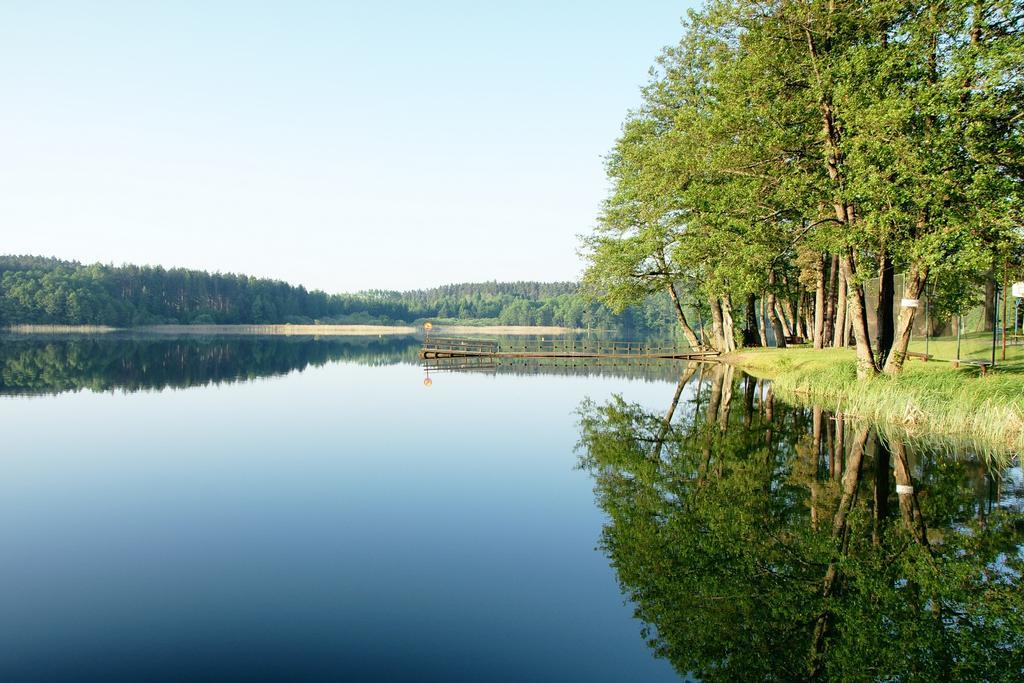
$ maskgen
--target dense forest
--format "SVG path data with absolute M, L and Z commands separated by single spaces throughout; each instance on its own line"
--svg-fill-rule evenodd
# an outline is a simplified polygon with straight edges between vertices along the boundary
M 412 323 L 422 319 L 513 325 L 551 325 L 595 329 L 622 329 L 651 333 L 674 327 L 668 296 L 648 297 L 614 314 L 605 304 L 586 298 L 577 283 L 499 282 L 455 284 L 437 288 L 404 292 L 376 290 L 350 294 L 329 294 L 276 280 L 184 269 L 143 266 L 84 265 L 80 263 L 33 256 L 0 256 L 0 325 L 36 324 L 93 325 L 124 327 L 157 324 L 301 324 Z
M 702 330 L 681 306 L 675 311 L 679 326 L 691 344 L 728 352 L 740 345 L 763 346 L 801 337 L 816 347 L 855 345 L 859 377 L 901 372 L 913 326 L 927 295 L 934 315 L 951 319 L 975 305 L 984 305 L 983 328 L 995 327 L 1000 289 L 1024 275 L 1024 76 L 1024 7 L 1019 0 L 822 2 L 714 0 L 689 15 L 681 42 L 662 52 L 637 110 L 629 114 L 606 166 L 613 185 L 596 232 L 585 241 L 589 266 L 583 282 L 617 311 L 656 292 L 707 311 L 711 324 Z M 874 307 L 864 294 L 868 284 L 879 291 Z

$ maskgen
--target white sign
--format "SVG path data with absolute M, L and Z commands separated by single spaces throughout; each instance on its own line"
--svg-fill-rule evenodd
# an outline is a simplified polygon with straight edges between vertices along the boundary
M 1011 289 L 1013 297 L 1020 298 L 1024 298 L 1024 282 L 1017 282 L 1013 284 Z
M 914 492 L 913 486 L 897 484 L 896 489 L 898 494 L 910 494 Z
M 902 298 L 901 301 L 901 306 L 907 308 L 918 308 L 919 304 L 919 299 L 914 299 Z

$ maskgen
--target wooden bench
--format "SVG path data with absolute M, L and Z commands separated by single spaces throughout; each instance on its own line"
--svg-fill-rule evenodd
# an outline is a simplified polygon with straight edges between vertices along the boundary
M 967 361 L 962 361 L 964 364 L 978 366 L 980 369 L 982 377 L 986 375 L 987 371 L 994 364 L 990 361 L 969 360 Z
M 919 352 L 907 352 L 906 355 L 907 358 L 917 358 L 924 362 L 930 361 L 933 357 L 932 355 Z
M 796 345 L 805 343 L 805 338 L 798 336 L 788 336 L 784 338 L 786 345 Z

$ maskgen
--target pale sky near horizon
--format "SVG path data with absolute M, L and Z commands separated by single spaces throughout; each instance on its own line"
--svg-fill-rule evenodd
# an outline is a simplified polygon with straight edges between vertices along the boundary
M 76 2 L 7 0 L 0 9 L 0 253 L 51 255 L 72 260 L 181 266 L 278 278 L 329 291 L 417 288 L 467 280 L 572 280 L 581 273 L 577 235 L 591 231 L 607 188 L 602 157 L 611 148 L 627 110 L 639 104 L 639 90 L 662 46 L 678 41 L 689 1 L 583 2 L 530 0 L 516 3 L 460 2 Z

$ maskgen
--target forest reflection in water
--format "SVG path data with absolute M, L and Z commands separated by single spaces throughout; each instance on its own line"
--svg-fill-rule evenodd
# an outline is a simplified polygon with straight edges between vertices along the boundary
M 724 365 L 685 372 L 666 411 L 658 414 L 617 398 L 600 405 L 585 401 L 580 411 L 580 462 L 594 477 L 596 501 L 608 516 L 600 544 L 615 569 L 651 647 L 683 674 L 706 680 L 1020 680 L 1024 667 L 1024 598 L 1021 591 L 1023 518 L 1020 464 L 1006 454 L 952 453 L 816 408 L 789 406 L 773 398 L 770 386 Z
M 333 362 L 348 361 L 370 366 L 416 361 L 419 342 L 411 337 L 194 336 L 182 337 L 105 334 L 101 335 L 58 335 L 36 336 L 10 335 L 0 338 L 0 394 L 54 394 L 85 389 L 96 391 L 122 390 L 131 391 L 183 388 L 234 382 L 281 375 Z
M 368 365 L 419 364 L 420 339 L 412 336 L 191 336 L 139 335 L 117 333 L 97 335 L 0 335 L 0 395 L 23 395 L 56 394 L 79 390 L 128 392 L 213 385 L 271 377 L 338 362 Z M 472 359 L 455 362 L 434 361 L 424 368 L 427 375 L 454 371 L 492 374 L 606 376 L 674 382 L 685 365 L 669 362 L 586 362 L 552 359 L 540 361 Z

